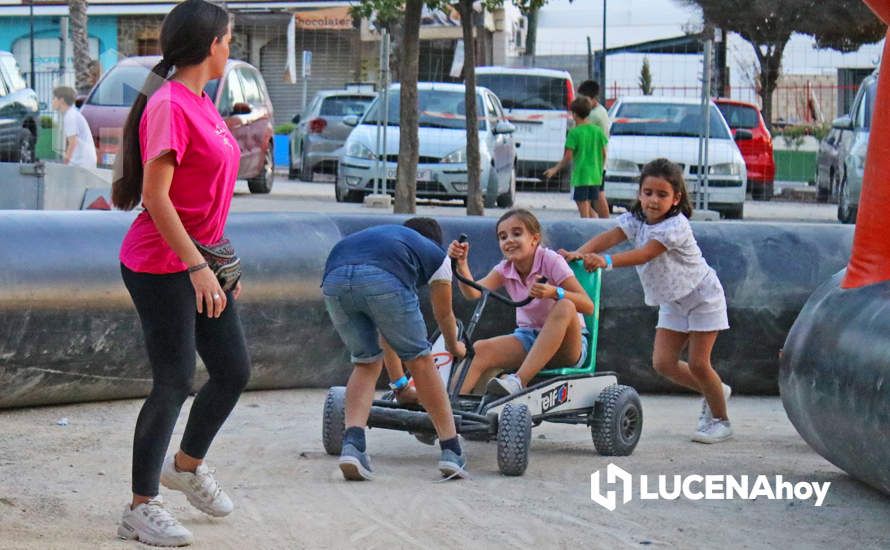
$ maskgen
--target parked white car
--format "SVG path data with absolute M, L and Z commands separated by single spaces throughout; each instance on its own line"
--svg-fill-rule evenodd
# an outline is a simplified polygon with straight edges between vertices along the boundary
M 466 199 L 468 186 L 466 148 L 465 87 L 461 84 L 420 82 L 418 87 L 419 131 L 419 162 L 417 168 L 416 193 L 417 198 Z M 477 111 L 479 119 L 479 141 L 481 160 L 480 180 L 486 207 L 510 207 L 514 202 L 516 183 L 516 152 L 512 136 L 515 128 L 506 118 L 498 98 L 489 90 L 477 86 Z M 357 125 L 346 140 L 339 163 L 335 194 L 338 201 L 359 202 L 365 194 L 374 192 L 375 178 L 375 160 L 378 156 L 377 135 L 377 121 L 383 119 L 382 96 L 378 96 L 360 120 L 356 117 L 345 117 L 343 123 Z M 384 158 L 380 172 L 385 188 L 381 192 L 394 193 L 399 147 L 399 85 L 395 84 L 389 90 L 388 122 Z
M 643 96 L 622 98 L 611 107 L 610 116 L 613 122 L 608 145 L 605 179 L 605 192 L 610 204 L 628 207 L 637 199 L 640 173 L 644 164 L 658 157 L 668 158 L 682 167 L 687 188 L 694 207 L 696 196 L 705 190 L 698 189 L 699 137 L 702 116 L 700 100 L 693 98 Z M 712 102 L 710 108 L 710 139 L 708 143 L 708 207 L 721 213 L 726 219 L 742 219 L 747 179 L 745 162 L 720 111 Z
M 518 158 L 518 177 L 519 181 L 543 182 L 543 172 L 554 165 L 563 157 L 565 138 L 571 122 L 569 107 L 574 98 L 574 85 L 568 71 L 539 68 L 490 67 L 476 67 L 477 85 L 490 89 L 500 100 L 509 120 L 516 126 L 515 138 Z M 560 177 L 560 190 L 569 191 L 570 171 L 566 169 Z

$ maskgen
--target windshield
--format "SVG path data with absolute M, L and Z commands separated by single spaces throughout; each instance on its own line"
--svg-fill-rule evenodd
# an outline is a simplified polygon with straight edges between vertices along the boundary
M 455 129 L 466 129 L 464 91 L 418 90 L 419 120 L 419 126 L 424 127 Z M 389 94 L 388 125 L 393 126 L 399 126 L 399 90 L 391 90 Z M 383 116 L 382 101 L 378 98 L 370 107 L 362 123 L 372 125 L 382 122 Z M 477 114 L 479 118 L 479 129 L 484 129 L 483 101 L 481 95 L 477 95 Z
M 332 96 L 324 99 L 321 106 L 319 115 L 324 116 L 338 116 L 343 117 L 352 115 L 361 116 L 365 111 L 373 99 L 373 97 L 361 96 Z
M 497 95 L 505 109 L 528 109 L 566 111 L 568 104 L 568 88 L 566 80 L 562 78 L 516 74 L 477 74 L 477 85 L 488 88 Z
M 148 67 L 137 65 L 130 65 L 126 66 L 118 65 L 111 69 L 92 94 L 87 102 L 91 105 L 122 107 L 130 107 L 134 102 L 150 71 Z M 207 83 L 204 90 L 211 99 L 215 98 L 219 80 L 212 80 Z
M 625 135 L 698 137 L 701 129 L 702 118 L 700 105 L 690 104 L 656 103 L 625 103 L 620 105 L 615 115 L 610 133 L 611 136 Z M 717 139 L 731 139 L 720 113 L 712 104 L 710 110 L 710 137 Z
M 752 129 L 758 127 L 759 123 L 757 111 L 750 107 L 732 104 L 719 103 L 718 107 L 731 129 Z

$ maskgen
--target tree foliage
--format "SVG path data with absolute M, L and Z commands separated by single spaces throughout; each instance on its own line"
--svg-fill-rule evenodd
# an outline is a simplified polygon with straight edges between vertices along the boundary
M 782 56 L 790 36 L 796 32 L 813 36 L 820 46 L 851 51 L 866 43 L 874 42 L 882 38 L 886 29 L 871 13 L 861 0 L 834 0 L 827 2 L 819 0 L 693 0 L 677 0 L 684 4 L 698 7 L 702 10 L 705 22 L 739 34 L 752 45 L 759 62 L 759 93 L 761 97 L 763 115 L 769 125 L 771 121 L 772 99 L 780 74 Z
M 642 95 L 652 95 L 656 89 L 652 85 L 652 76 L 648 57 L 644 57 L 642 64 L 639 80 L 639 85 Z

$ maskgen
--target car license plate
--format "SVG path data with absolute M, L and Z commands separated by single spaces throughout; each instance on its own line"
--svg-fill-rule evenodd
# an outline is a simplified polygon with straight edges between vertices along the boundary
M 104 153 L 102 157 L 102 164 L 110 166 L 114 164 L 116 158 L 116 154 L 112 153 Z
M 423 170 L 418 170 L 416 176 L 416 181 L 420 181 L 425 182 L 432 181 L 432 171 L 428 169 Z M 387 179 L 395 180 L 397 177 L 397 167 L 387 167 Z

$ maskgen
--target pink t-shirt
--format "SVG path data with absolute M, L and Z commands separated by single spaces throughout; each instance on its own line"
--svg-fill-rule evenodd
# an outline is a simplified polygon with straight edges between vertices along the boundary
M 222 238 L 239 167 L 240 148 L 210 98 L 204 93 L 199 97 L 181 83 L 168 80 L 150 97 L 140 122 L 139 133 L 143 164 L 169 151 L 174 151 L 176 165 L 169 193 L 172 202 L 188 234 L 201 243 L 213 244 Z M 182 262 L 159 233 L 148 211 L 144 210 L 137 217 L 123 240 L 119 260 L 132 271 L 157 274 L 173 273 L 185 270 L 187 266 Z
M 535 253 L 532 269 L 529 273 L 527 280 L 523 280 L 511 261 L 503 260 L 492 269 L 501 274 L 504 280 L 504 287 L 512 300 L 519 301 L 527 297 L 530 289 L 538 277 L 542 276 L 548 279 L 547 284 L 559 286 L 567 279 L 575 275 L 563 257 L 554 251 L 539 245 Z M 540 330 L 543 326 L 552 308 L 556 303 L 556 299 L 535 299 L 525 306 L 516 309 L 516 322 L 518 327 L 525 327 Z M 584 326 L 583 317 L 579 314 L 582 328 Z

